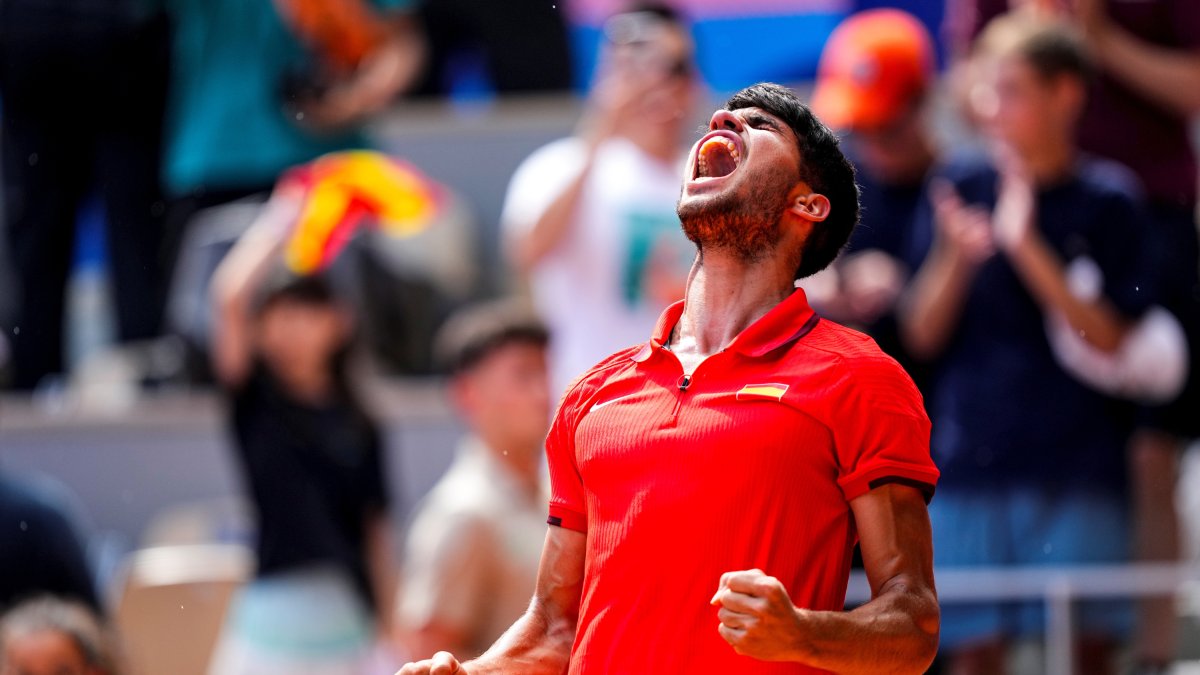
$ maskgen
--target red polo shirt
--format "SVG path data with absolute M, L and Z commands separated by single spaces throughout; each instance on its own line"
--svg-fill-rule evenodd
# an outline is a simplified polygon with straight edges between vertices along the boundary
M 683 311 L 682 302 L 666 309 L 650 343 L 613 355 L 582 376 L 566 393 L 547 441 L 552 488 L 549 523 L 587 533 L 584 591 L 569 673 L 574 674 L 703 673 L 747 675 L 820 672 L 804 666 L 763 662 L 737 655 L 717 632 L 716 609 L 708 604 L 724 571 L 758 568 L 782 580 L 797 606 L 821 610 L 842 610 L 856 532 L 849 503 L 881 483 L 898 480 L 931 493 L 939 475 L 929 455 L 929 423 L 912 380 L 866 336 L 817 317 L 799 289 L 743 332 L 723 351 L 704 360 L 686 380 L 678 358 L 664 346 Z

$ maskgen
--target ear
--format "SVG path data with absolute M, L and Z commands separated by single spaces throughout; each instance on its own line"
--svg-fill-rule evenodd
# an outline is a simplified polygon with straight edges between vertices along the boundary
M 807 192 L 803 189 L 792 196 L 788 211 L 795 216 L 809 222 L 822 222 L 828 217 L 831 206 L 828 198 L 821 194 L 813 192 Z
M 1087 85 L 1077 77 L 1062 75 L 1056 85 L 1056 94 L 1060 104 L 1068 113 L 1072 122 L 1078 121 L 1082 114 L 1087 102 Z

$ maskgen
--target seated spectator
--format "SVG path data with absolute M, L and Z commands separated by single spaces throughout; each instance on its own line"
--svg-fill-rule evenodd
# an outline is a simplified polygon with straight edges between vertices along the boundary
M 0 675 L 116 675 L 117 671 L 106 633 L 96 615 L 82 604 L 49 596 L 44 596 L 21 603 L 0 618 Z
M 321 274 L 301 276 L 282 266 L 284 243 L 300 207 L 294 199 L 273 199 L 262 218 L 237 244 L 215 274 L 213 295 L 217 305 L 212 342 L 213 369 L 230 398 L 232 430 L 240 467 L 258 516 L 258 574 L 233 603 L 212 668 L 214 675 L 262 675 L 307 672 L 313 666 L 323 673 L 357 675 L 371 656 L 377 637 L 388 635 L 389 612 L 379 612 L 393 598 L 387 489 L 381 433 L 356 394 L 348 367 L 354 318 Z
M 100 611 L 100 606 L 81 541 L 63 509 L 41 491 L 26 483 L 0 473 L 0 611 L 30 597 L 48 593 L 84 603 L 94 611 Z
M 1085 103 L 1090 66 L 1079 38 L 1065 25 L 1042 23 L 1022 14 L 996 19 L 981 38 L 978 56 L 987 91 L 976 99 L 993 152 L 991 159 L 959 161 L 947 169 L 948 178 L 932 185 L 935 216 L 914 229 L 912 267 L 919 270 L 900 308 L 901 333 L 914 355 L 936 360 L 927 402 L 934 425 L 931 446 L 943 476 L 931 510 L 937 566 L 1023 566 L 1126 562 L 1131 557 L 1124 448 L 1133 427 L 1134 407 L 1093 390 L 1064 371 L 1055 360 L 1045 329 L 1047 315 L 1059 314 L 1095 348 L 1109 352 L 1119 348 L 1131 324 L 1154 302 L 1135 178 L 1119 165 L 1082 156 L 1072 139 Z M 1003 673 L 1007 641 L 1041 635 L 1044 609 L 1036 604 L 949 605 L 943 608 L 941 643 L 953 673 Z M 1131 608 L 1121 603 L 1082 602 L 1079 606 L 1079 673 L 1114 673 L 1114 647 L 1131 629 Z M 1089 264 L 1101 278 L 1101 294 L 1091 298 L 1076 296 L 1068 282 L 1068 268 Z
M 398 616 L 404 638 L 414 656 L 426 657 L 442 649 L 465 655 L 479 655 L 525 610 L 532 596 L 546 525 L 539 466 L 550 414 L 546 357 L 547 330 L 530 312 L 511 302 L 497 302 L 469 308 L 449 320 L 437 340 L 438 355 L 451 372 L 451 401 L 470 431 L 460 444 L 453 464 L 418 509 L 407 540 Z

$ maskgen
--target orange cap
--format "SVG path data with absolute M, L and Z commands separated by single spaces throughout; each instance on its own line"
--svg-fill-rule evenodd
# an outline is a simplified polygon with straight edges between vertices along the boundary
M 926 28 L 912 15 L 897 9 L 874 9 L 855 14 L 844 21 L 833 31 L 822 52 L 812 103 L 813 111 L 830 127 L 869 129 L 887 124 L 917 95 L 923 92 L 932 76 L 934 65 L 933 41 Z

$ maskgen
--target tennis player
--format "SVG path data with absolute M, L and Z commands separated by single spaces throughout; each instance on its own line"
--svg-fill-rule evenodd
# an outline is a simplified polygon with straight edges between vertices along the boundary
M 402 668 L 400 675 L 675 674 L 924 673 L 936 650 L 940 622 L 931 565 L 931 538 L 926 506 L 939 475 L 929 456 L 929 424 L 913 382 L 869 338 L 816 316 L 794 281 L 819 271 L 834 259 L 858 221 L 858 187 L 834 136 L 787 88 L 761 83 L 736 94 L 712 116 L 709 129 L 692 150 L 678 208 L 684 231 L 699 247 L 684 301 L 667 308 L 649 342 L 613 355 L 580 377 L 564 396 L 547 443 L 552 484 L 547 535 L 535 596 L 526 614 L 479 659 L 461 664 L 446 651 Z M 842 611 L 854 542 L 860 542 L 873 599 L 852 611 Z

